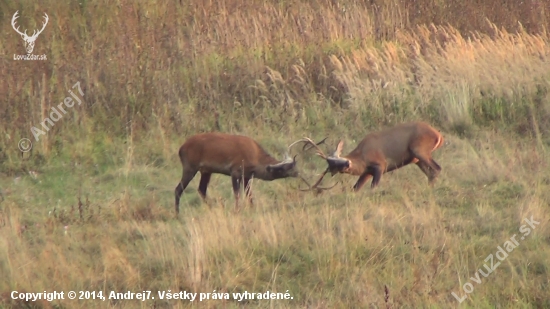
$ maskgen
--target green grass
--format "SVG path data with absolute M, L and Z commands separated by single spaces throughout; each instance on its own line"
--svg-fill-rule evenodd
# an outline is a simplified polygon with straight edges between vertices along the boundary
M 156 167 L 150 160 L 132 158 L 132 167 L 128 171 L 126 162 L 112 165 L 101 173 L 93 173 L 92 162 L 69 169 L 65 161 L 51 160 L 37 176 L 3 177 L 1 185 L 6 199 L 2 204 L 2 250 L 5 262 L 0 265 L 5 276 L 0 282 L 3 291 L 82 290 L 121 291 L 163 290 L 203 292 L 289 292 L 294 299 L 271 301 L 248 300 L 247 306 L 258 307 L 352 307 L 385 306 L 384 286 L 389 287 L 389 305 L 440 308 L 459 305 L 450 292 L 464 295 L 460 287 L 484 264 L 484 259 L 518 231 L 524 218 L 532 217 L 541 224 L 501 263 L 497 270 L 481 280 L 462 307 L 482 308 L 495 306 L 528 308 L 545 306 L 549 215 L 545 201 L 550 200 L 550 172 L 545 155 L 526 146 L 532 141 L 514 140 L 496 133 L 477 134 L 473 139 L 463 139 L 447 133 L 449 144 L 436 153 L 435 158 L 445 168 L 436 186 L 430 190 L 424 175 L 413 165 L 385 175 L 379 188 L 352 193 L 350 189 L 355 179 L 340 174 L 329 181 L 343 181 L 332 190 L 318 196 L 292 190 L 298 181 L 254 182 L 255 206 L 235 214 L 229 177 L 214 176 L 209 191 L 212 208 L 201 202 L 196 191 L 198 180 L 194 180 L 183 195 L 179 220 L 173 215 L 173 190 L 181 173 L 174 154 L 164 164 Z M 162 301 L 157 298 L 154 302 L 122 301 L 116 305 L 130 308 L 145 305 L 187 307 L 184 301 Z M 313 178 L 313 168 L 323 167 L 321 162 L 309 154 L 302 157 L 305 175 Z M 200 304 L 210 307 L 243 305 L 236 301 L 208 300 Z M 79 301 L 80 306 L 93 307 L 115 306 L 117 302 Z M 282 133 L 262 138 L 268 146 L 285 139 Z M 484 139 L 490 139 L 494 142 L 478 147 Z M 64 301 L 62 306 L 73 307 L 75 302 Z M 270 152 L 276 153 L 276 146 L 269 146 Z

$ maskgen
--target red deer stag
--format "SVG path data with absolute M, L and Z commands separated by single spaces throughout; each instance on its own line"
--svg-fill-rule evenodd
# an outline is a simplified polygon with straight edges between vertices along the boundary
M 332 155 L 326 156 L 311 139 L 305 137 L 302 141 L 311 145 L 317 149 L 317 154 L 327 161 L 328 167 L 316 183 L 306 191 L 316 189 L 321 182 L 326 173 L 330 171 L 332 176 L 338 173 L 346 173 L 360 177 L 353 188 L 355 192 L 361 189 L 368 179 L 372 176 L 371 188 L 377 187 L 383 174 L 413 163 L 417 165 L 428 178 L 429 185 L 433 186 L 435 180 L 441 171 L 441 167 L 432 159 L 432 152 L 443 145 L 444 138 L 438 131 L 428 124 L 423 122 L 412 122 L 398 125 L 394 127 L 377 132 L 368 134 L 358 145 L 355 149 L 345 156 L 340 157 L 343 147 L 343 141 L 339 142 L 335 151 Z
M 183 169 L 182 179 L 175 189 L 175 211 L 179 214 L 179 204 L 182 193 L 197 173 L 202 173 L 198 189 L 201 198 L 205 200 L 208 185 L 212 174 L 223 174 L 231 177 L 235 200 L 235 207 L 238 208 L 240 190 L 242 180 L 248 198 L 252 205 L 252 200 L 249 183 L 252 178 L 256 178 L 268 181 L 286 178 L 299 178 L 310 186 L 305 179 L 300 176 L 296 168 L 296 155 L 293 159 L 287 154 L 282 162 L 274 158 L 264 150 L 262 146 L 252 139 L 245 136 L 212 132 L 193 135 L 179 148 L 179 155 Z M 298 141 L 288 147 L 287 152 L 292 148 Z M 317 144 L 312 143 L 316 146 L 324 142 L 324 140 Z

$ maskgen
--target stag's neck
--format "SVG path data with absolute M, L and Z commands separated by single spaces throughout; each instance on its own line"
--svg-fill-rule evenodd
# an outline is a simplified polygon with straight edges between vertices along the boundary
M 349 174 L 353 175 L 358 176 L 362 175 L 365 171 L 367 166 L 366 162 L 362 159 L 359 153 L 358 153 L 353 152 L 348 155 L 344 157 L 350 161 L 351 165 L 347 172 Z
M 269 165 L 272 165 L 277 164 L 281 162 L 270 155 L 268 154 L 263 154 L 259 159 L 259 164 L 257 165 L 265 167 Z

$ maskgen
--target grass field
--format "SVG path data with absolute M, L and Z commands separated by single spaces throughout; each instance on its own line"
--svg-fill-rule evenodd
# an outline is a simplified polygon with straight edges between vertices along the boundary
M 0 295 L 1 308 L 189 308 L 516 308 L 549 308 L 550 202 L 550 68 L 549 3 L 542 1 L 415 1 L 415 6 L 403 1 L 197 1 L 165 3 L 120 1 L 25 1 L 0 2 L 0 94 Z M 297 191 L 298 180 L 253 181 L 255 205 L 235 214 L 230 177 L 214 175 L 208 193 L 212 208 L 201 202 L 197 190 L 199 177 L 193 180 L 182 196 L 180 217 L 174 215 L 174 190 L 182 174 L 177 150 L 187 137 L 200 132 L 218 131 L 248 135 L 262 144 L 273 156 L 282 157 L 287 145 L 305 135 L 317 140 L 328 136 L 326 151 L 332 150 L 342 138 L 346 154 L 369 132 L 411 120 L 427 121 L 443 132 L 446 143 L 433 157 L 444 169 L 432 189 L 423 173 L 413 165 L 384 175 L 378 188 L 351 192 L 356 178 L 339 174 L 325 183 L 339 182 L 335 188 L 320 195 Z M 23 302 L 11 299 L 12 292 L 70 291 L 101 291 L 106 299 Z M 17 10 L 20 29 L 40 29 L 45 12 L 50 20 L 37 39 L 33 54 L 47 56 L 47 61 L 14 60 L 15 55 L 26 54 L 22 39 L 9 24 Z M 296 153 L 302 175 L 313 180 L 326 166 L 312 152 Z M 72 90 L 82 100 L 51 124 L 45 120 Z M 154 301 L 109 299 L 110 292 L 151 292 Z M 159 292 L 198 292 L 196 301 L 160 299 Z M 289 294 L 292 299 L 257 300 L 257 292 Z M 32 141 L 32 152 L 20 152 L 18 142 L 22 137 Z M 234 293 L 254 292 L 256 299 L 234 300 Z M 31 128 L 45 131 L 36 140 Z

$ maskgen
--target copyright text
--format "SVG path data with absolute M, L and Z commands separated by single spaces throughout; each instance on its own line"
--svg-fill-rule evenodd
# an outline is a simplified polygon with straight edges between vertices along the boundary
M 238 301 L 251 300 L 292 300 L 293 297 L 288 290 L 284 293 L 268 291 L 262 292 L 250 292 L 246 291 L 237 293 L 218 292 L 215 290 L 211 292 L 204 293 L 200 293 L 184 291 L 173 292 L 170 290 L 153 292 L 148 290 L 136 292 L 126 291 L 123 292 L 111 291 L 105 293 L 102 291 L 68 291 L 67 293 L 60 291 L 32 293 L 13 291 L 11 293 L 11 298 L 15 300 L 35 301 L 44 300 L 49 301 L 70 299 L 71 300 L 108 300 L 137 300 L 141 301 L 158 299 L 167 300 L 201 301 L 214 300 L 234 300 Z

